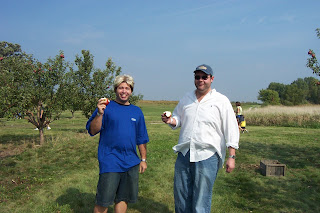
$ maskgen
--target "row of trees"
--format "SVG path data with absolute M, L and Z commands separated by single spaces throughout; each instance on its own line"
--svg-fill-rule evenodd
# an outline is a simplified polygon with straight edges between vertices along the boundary
M 276 105 L 280 104 L 289 106 L 293 105 L 297 105 L 310 103 L 315 104 L 320 104 L 320 88 L 318 85 L 318 80 L 313 77 L 307 77 L 303 79 L 299 78 L 288 85 L 280 83 L 275 82 L 271 82 L 267 88 L 268 89 L 263 89 L 259 91 L 258 101 L 259 99 L 266 104 Z
M 263 89 L 259 91 L 258 100 L 260 100 L 266 104 L 276 105 L 280 104 L 287 105 L 296 105 L 309 103 L 316 104 L 320 104 L 320 81 L 312 77 L 308 77 L 303 79 L 299 78 L 295 81 L 288 85 L 283 84 L 274 82 L 270 83 L 267 89 Z M 320 67 L 318 62 L 316 56 L 315 52 L 311 49 L 309 49 L 308 54 L 311 57 L 307 59 L 306 66 L 312 70 L 314 75 L 320 76 Z M 317 28 L 316 31 L 317 36 L 320 40 L 320 28 Z
M 106 97 L 110 99 L 114 99 L 115 95 L 112 84 L 115 77 L 121 73 L 121 67 L 116 66 L 111 58 L 107 59 L 104 69 L 94 68 L 94 56 L 87 50 L 82 50 L 81 55 L 76 56 L 73 64 L 65 59 L 64 51 L 60 51 L 54 58 L 49 57 L 46 62 L 42 63 L 29 54 L 22 51 L 20 45 L 2 41 L 0 45 L 0 116 L 11 118 L 18 116 L 26 119 L 39 129 L 39 144 L 44 144 L 44 134 L 43 130 L 52 122 L 58 119 L 62 112 L 66 110 L 70 110 L 73 116 L 74 112 L 80 110 L 88 118 L 96 107 L 97 100 L 102 97 Z M 133 104 L 144 97 L 141 95 L 133 95 L 130 101 Z

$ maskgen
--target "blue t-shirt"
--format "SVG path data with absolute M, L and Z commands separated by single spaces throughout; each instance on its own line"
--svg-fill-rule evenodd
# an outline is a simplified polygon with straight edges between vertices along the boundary
M 98 149 L 98 157 L 100 172 L 100 174 L 108 172 L 125 172 L 134 166 L 138 165 L 140 161 L 136 148 L 137 145 L 144 144 L 149 141 L 148 135 L 143 114 L 140 108 L 134 105 L 123 105 L 119 104 L 112 100 L 106 107 L 103 116 Z M 87 122 L 86 128 L 91 136 L 89 129 L 91 122 L 97 114 L 98 109 L 97 108 Z

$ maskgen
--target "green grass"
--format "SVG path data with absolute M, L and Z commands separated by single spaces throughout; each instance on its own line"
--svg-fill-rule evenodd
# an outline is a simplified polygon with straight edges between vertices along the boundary
M 51 123 L 52 130 L 45 132 L 46 144 L 40 147 L 35 145 L 39 137 L 33 126 L 24 120 L 7 121 L 2 118 L 0 126 L 0 212 L 92 212 L 95 196 L 98 173 L 97 151 L 98 137 L 91 137 L 84 131 L 86 120 L 78 111 L 74 119 L 70 119 L 71 113 L 65 112 L 58 121 Z M 249 133 L 241 134 L 240 148 L 237 152 L 236 169 L 231 175 L 220 169 L 214 188 L 212 209 L 217 212 L 320 212 L 320 147 L 320 129 L 285 127 L 265 127 L 248 125 Z M 176 156 L 171 148 L 178 142 L 179 130 L 174 131 L 161 122 L 161 113 L 166 110 L 173 110 L 176 102 L 146 102 L 138 103 L 145 115 L 150 141 L 148 145 L 148 168 L 145 174 L 140 175 L 139 196 L 139 202 L 135 204 L 130 204 L 127 212 L 163 213 L 174 212 L 173 187 L 173 175 Z M 270 177 L 262 176 L 259 169 L 259 164 L 261 159 L 275 159 L 287 165 L 285 177 Z M 111 207 L 109 212 L 114 212 Z

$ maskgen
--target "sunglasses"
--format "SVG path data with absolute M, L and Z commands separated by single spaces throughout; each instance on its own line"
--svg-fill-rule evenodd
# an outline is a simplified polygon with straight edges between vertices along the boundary
M 208 75 L 202 76 L 196 75 L 194 76 L 195 80 L 200 80 L 200 78 L 203 80 L 207 80 L 209 76 Z

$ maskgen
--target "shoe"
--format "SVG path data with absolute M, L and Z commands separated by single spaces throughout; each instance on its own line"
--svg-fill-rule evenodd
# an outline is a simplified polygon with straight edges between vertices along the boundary
M 33 129 L 36 130 L 40 130 L 37 128 Z
M 52 128 L 48 126 L 47 129 L 48 130 L 50 130 Z

